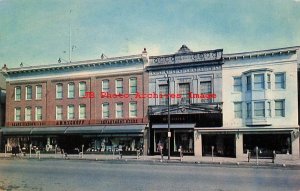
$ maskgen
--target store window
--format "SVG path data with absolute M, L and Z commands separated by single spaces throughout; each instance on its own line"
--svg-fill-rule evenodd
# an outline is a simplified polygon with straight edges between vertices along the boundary
M 192 132 L 188 132 L 180 130 L 175 130 L 174 133 L 175 141 L 174 148 L 174 152 L 178 152 L 178 150 L 180 147 L 181 145 L 183 153 L 193 153 L 194 151 L 194 133 Z

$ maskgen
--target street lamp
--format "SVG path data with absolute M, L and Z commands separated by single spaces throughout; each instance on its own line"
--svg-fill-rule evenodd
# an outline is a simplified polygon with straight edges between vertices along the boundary
M 168 90 L 168 106 L 167 104 L 168 108 L 168 160 L 170 160 L 170 141 L 171 143 L 170 138 L 171 138 L 170 125 L 170 79 L 168 73 L 166 73 L 167 80 Z

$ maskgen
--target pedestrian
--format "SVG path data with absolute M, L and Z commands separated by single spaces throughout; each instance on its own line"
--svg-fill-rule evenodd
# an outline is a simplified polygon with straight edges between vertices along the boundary
M 159 141 L 158 146 L 158 150 L 161 156 L 161 163 L 163 159 L 163 147 L 161 143 Z

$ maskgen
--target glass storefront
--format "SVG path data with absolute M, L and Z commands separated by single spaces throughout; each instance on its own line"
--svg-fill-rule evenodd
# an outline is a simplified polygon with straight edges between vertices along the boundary
M 174 143 L 174 152 L 178 152 L 179 147 L 182 146 L 182 149 L 183 153 L 193 153 L 194 151 L 194 135 L 192 130 L 188 132 L 185 131 L 187 130 L 174 130 L 174 138 L 175 136 Z

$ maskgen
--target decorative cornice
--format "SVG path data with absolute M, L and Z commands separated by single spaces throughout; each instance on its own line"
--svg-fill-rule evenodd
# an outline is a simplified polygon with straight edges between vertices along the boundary
M 275 49 L 263 50 L 247 52 L 236 53 L 228 54 L 223 54 L 223 58 L 225 61 L 228 60 L 233 60 L 251 58 L 265 57 L 270 56 L 281 55 L 296 54 L 296 51 L 299 51 L 300 47 L 300 46 L 295 46 L 293 47 L 288 47 Z

